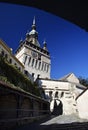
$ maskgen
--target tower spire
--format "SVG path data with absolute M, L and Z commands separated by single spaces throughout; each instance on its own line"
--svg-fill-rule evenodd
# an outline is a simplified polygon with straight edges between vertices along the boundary
M 47 48 L 47 44 L 45 38 L 43 44 L 44 44 L 43 49 L 47 51 L 48 51 Z
M 32 24 L 32 30 L 26 34 L 26 40 L 32 43 L 32 44 L 36 44 L 35 45 L 40 47 L 40 45 L 38 41 L 38 32 L 36 30 L 35 17 L 36 16 L 34 16 Z
M 35 19 L 35 15 L 34 17 L 32 27 L 32 29 L 36 30 Z
M 34 26 L 35 24 L 35 17 L 34 15 L 33 24 Z
M 22 36 L 19 43 L 21 44 L 23 41 L 23 39 Z

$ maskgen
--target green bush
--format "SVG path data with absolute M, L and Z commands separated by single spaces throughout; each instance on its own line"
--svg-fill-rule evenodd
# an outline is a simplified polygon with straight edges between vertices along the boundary
M 13 65 L 8 63 L 4 58 L 0 56 L 0 76 L 1 80 L 5 81 L 6 83 L 6 81 L 10 82 L 10 83 L 15 85 L 15 86 L 19 87 L 24 90 L 33 94 L 38 95 L 36 96 L 41 96 L 40 92 L 38 88 L 37 84 L 31 82 L 29 78 L 21 72 Z
M 7 78 L 3 76 L 0 76 L 0 80 L 6 82 L 7 82 Z

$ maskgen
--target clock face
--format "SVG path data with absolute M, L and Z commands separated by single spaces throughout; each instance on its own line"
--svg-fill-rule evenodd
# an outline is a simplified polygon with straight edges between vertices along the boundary
M 31 51 L 32 56 L 35 58 L 37 58 L 38 55 L 37 54 L 35 51 Z

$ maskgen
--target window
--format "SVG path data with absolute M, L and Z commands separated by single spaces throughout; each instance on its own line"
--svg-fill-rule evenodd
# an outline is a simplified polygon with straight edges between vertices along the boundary
M 55 98 L 58 98 L 58 92 L 55 93 Z
M 29 65 L 31 61 L 31 57 L 29 57 L 28 65 Z
M 39 75 L 38 73 L 37 78 L 39 78 L 40 74 Z
M 46 69 L 47 73 L 49 69 L 49 65 L 47 63 L 47 71 Z
M 17 64 L 16 63 L 14 64 L 17 69 Z
M 7 59 L 8 58 L 8 54 L 5 54 L 5 58 Z
M 18 68 L 20 72 L 21 70 L 20 66 L 19 68 Z
M 16 62 L 14 65 L 17 66 Z
M 41 63 L 40 61 L 39 63 L 39 65 L 38 69 L 40 69 Z
M 12 63 L 12 59 L 11 60 L 10 58 L 9 63 Z
M 1 55 L 4 56 L 4 51 L 2 49 Z
M 24 70 L 24 73 L 27 77 L 28 75 L 28 71 L 26 70 Z
M 62 98 L 64 96 L 64 92 L 62 92 L 61 95 Z
M 41 70 L 43 70 L 44 64 L 44 62 L 42 62 L 42 66 Z
M 46 70 L 46 65 L 45 63 L 44 70 L 45 72 Z
M 34 73 L 32 73 L 32 77 L 34 77 Z
M 24 63 L 25 65 L 27 58 L 27 56 L 25 56 Z
M 34 58 L 32 61 L 32 68 L 34 64 Z
M 35 66 L 36 69 L 37 65 L 38 61 L 36 59 Z
M 49 97 L 52 98 L 52 91 L 49 91 Z

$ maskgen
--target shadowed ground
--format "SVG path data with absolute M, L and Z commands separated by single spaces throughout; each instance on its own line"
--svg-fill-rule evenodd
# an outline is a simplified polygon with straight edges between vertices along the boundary
M 76 115 L 72 115 L 68 116 L 62 115 L 63 116 L 58 116 L 56 117 L 52 116 L 46 120 L 47 119 L 43 119 L 43 120 L 28 124 L 29 125 L 25 125 L 15 129 L 13 130 L 79 130 L 77 129 L 84 130 L 88 130 L 88 124 L 87 120 L 83 120 L 78 118 Z

